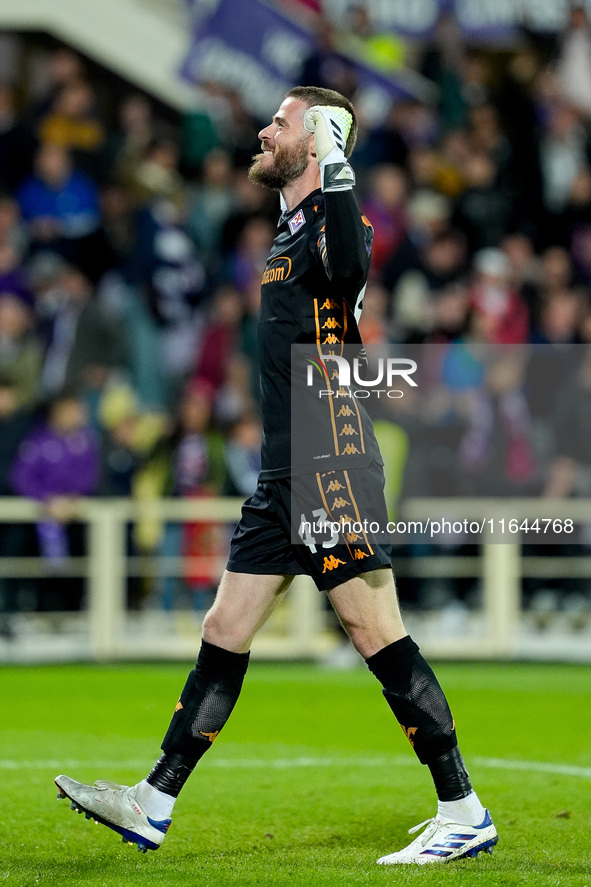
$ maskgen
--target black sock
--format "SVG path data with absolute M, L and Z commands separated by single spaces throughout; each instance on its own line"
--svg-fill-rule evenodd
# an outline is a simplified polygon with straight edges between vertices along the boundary
M 148 784 L 176 798 L 181 789 L 199 760 L 210 747 L 229 717 L 239 696 L 249 660 L 249 653 L 234 653 L 203 641 L 196 666 L 190 673 L 177 705 L 161 747 L 164 753 L 157 762 L 147 778 Z
M 383 686 L 383 694 L 421 762 L 429 766 L 439 800 L 456 800 L 467 796 L 473 790 L 459 750 L 453 718 L 444 694 L 432 670 L 420 653 L 417 645 L 408 635 L 382 649 L 365 661 L 368 667 Z

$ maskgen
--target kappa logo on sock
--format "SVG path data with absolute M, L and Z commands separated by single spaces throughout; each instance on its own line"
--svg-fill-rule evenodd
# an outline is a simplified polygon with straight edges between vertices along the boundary
M 405 735 L 413 748 L 414 748 L 414 742 L 412 737 L 415 735 L 418 729 L 417 727 L 411 727 L 407 728 L 401 724 L 401 727 Z
M 208 739 L 210 743 L 213 743 L 219 734 L 220 732 L 218 729 L 217 731 L 210 733 L 205 732 L 203 731 L 199 731 L 201 735 Z

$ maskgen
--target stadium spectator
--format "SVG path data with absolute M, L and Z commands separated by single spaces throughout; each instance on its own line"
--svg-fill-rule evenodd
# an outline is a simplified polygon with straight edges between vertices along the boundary
M 188 383 L 181 398 L 173 427 L 157 443 L 142 472 L 141 484 L 143 497 L 151 488 L 151 494 L 194 498 L 219 494 L 224 486 L 223 444 L 221 436 L 211 428 L 214 391 L 207 380 L 195 379 Z M 198 523 L 190 524 L 166 523 L 159 544 L 159 555 L 178 558 L 181 554 L 194 557 L 212 557 L 218 553 L 219 532 L 213 524 Z M 210 591 L 215 583 L 216 569 L 211 566 L 194 570 L 188 566 L 185 581 L 194 592 Z M 161 579 L 158 593 L 160 605 L 167 610 L 174 608 L 179 588 L 178 579 L 164 575 Z
M 458 281 L 461 276 L 466 270 L 467 259 L 465 238 L 457 231 L 448 229 L 429 239 L 418 253 L 416 266 L 402 274 L 393 291 L 393 327 L 397 339 L 416 342 L 422 341 L 425 335 L 430 336 L 435 321 L 434 313 L 439 291 L 443 288 Z
M 348 16 L 344 24 L 343 32 L 340 37 L 340 44 L 345 52 L 350 52 L 353 57 L 361 58 L 373 67 L 381 70 L 387 74 L 392 74 L 404 66 L 407 48 L 403 40 L 390 29 L 380 28 L 370 10 L 365 3 L 354 3 L 349 6 Z
M 23 300 L 32 302 L 32 298 L 24 270 L 21 265 L 19 253 L 8 236 L 6 239 L 0 239 L 0 292 L 12 292 L 19 295 Z
M 225 224 L 236 206 L 236 198 L 233 185 L 234 171 L 229 154 L 225 150 L 217 148 L 210 152 L 204 158 L 200 183 L 189 189 L 186 208 L 186 228 L 199 251 L 200 256 L 210 275 L 215 277 L 219 273 L 221 261 L 222 232 Z
M 233 179 L 235 206 L 223 227 L 221 243 L 222 253 L 225 259 L 236 247 L 242 231 L 247 222 L 255 218 L 267 218 L 272 225 L 273 223 L 270 210 L 270 202 L 268 193 L 249 181 L 246 170 L 238 168 Z
M 35 420 L 34 413 L 28 407 L 23 407 L 16 381 L 0 376 L 0 496 L 12 496 L 15 492 L 10 481 L 10 472 L 21 442 L 29 433 Z M 11 577 L 0 577 L 0 637 L 13 637 L 12 615 L 19 609 L 19 595 L 24 581 Z M 27 555 L 29 536 L 28 528 L 24 524 L 7 522 L 2 524 L 0 532 L 0 558 Z
M 227 479 L 224 491 L 227 495 L 250 496 L 256 488 L 261 466 L 261 450 L 262 428 L 260 421 L 255 413 L 245 412 L 229 430 L 224 445 L 224 456 L 227 473 Z
M 464 48 L 462 35 L 455 18 L 450 12 L 444 10 L 437 21 L 431 41 L 427 42 L 422 52 L 419 70 L 426 77 L 435 83 L 438 88 L 438 109 L 444 131 L 451 131 L 466 124 L 466 104 L 462 92 L 463 83 L 462 68 Z
M 206 294 L 206 274 L 194 245 L 182 226 L 182 218 L 178 208 L 168 199 L 160 199 L 150 204 L 138 215 L 135 243 L 128 265 L 128 277 L 139 298 L 135 301 L 130 334 L 132 368 L 141 388 L 138 392 L 140 401 L 147 409 L 168 408 L 192 370 L 201 322 L 201 306 Z
M 558 74 L 562 92 L 566 100 L 573 105 L 585 116 L 591 114 L 591 27 L 589 21 L 587 8 L 581 3 L 573 3 L 570 12 L 570 21 L 560 41 L 560 50 L 558 62 Z
M 375 127 L 364 129 L 361 125 L 359 143 L 356 147 L 356 159 L 362 173 L 377 164 L 390 163 L 403 168 L 406 163 L 409 150 L 409 146 L 401 131 L 399 124 L 399 111 L 397 102 L 392 102 L 388 108 L 383 121 Z
M 459 444 L 458 458 L 461 495 L 468 496 L 526 496 L 539 492 L 538 466 L 533 440 L 532 418 L 524 391 L 525 380 L 526 352 L 522 349 L 508 349 L 500 348 L 488 353 L 478 352 L 483 357 L 484 375 L 481 385 L 475 386 L 465 403 L 468 407 L 466 429 Z
M 553 426 L 557 436 L 555 455 L 544 490 L 544 495 L 553 498 L 563 498 L 587 491 L 590 460 L 588 441 L 591 430 L 591 348 L 586 344 L 581 350 L 574 384 L 567 385 L 557 404 L 557 414 Z
M 62 45 L 50 53 L 45 62 L 41 87 L 37 86 L 36 94 L 28 115 L 36 125 L 50 110 L 56 98 L 65 87 L 85 79 L 85 68 L 81 58 L 69 48 Z
M 101 471 L 98 494 L 102 496 L 134 496 L 134 485 L 137 474 L 144 465 L 147 458 L 168 428 L 169 417 L 165 414 L 158 414 L 142 411 L 132 388 L 126 383 L 116 380 L 103 391 L 99 404 L 98 414 L 101 436 Z
M 467 159 L 465 168 L 466 188 L 456 198 L 453 217 L 454 223 L 465 234 L 471 253 L 486 247 L 497 247 L 508 229 L 513 216 L 514 208 L 511 192 L 499 185 L 499 171 L 496 163 L 488 151 L 480 150 L 473 150 Z
M 526 304 L 515 289 L 510 284 L 510 266 L 507 257 L 500 249 L 488 248 L 478 252 L 474 260 L 474 279 L 469 291 L 469 296 L 473 311 L 473 332 L 483 341 L 495 344 L 519 344 L 529 341 L 529 317 Z
M 165 136 L 158 136 L 153 139 L 146 149 L 143 157 L 131 172 L 129 182 L 130 189 L 139 206 L 148 205 L 157 198 L 165 198 L 178 207 L 182 206 L 185 199 L 186 185 L 179 171 L 180 149 L 176 139 Z
M 227 429 L 244 416 L 250 414 L 257 415 L 258 393 L 257 379 L 253 367 L 253 360 L 248 358 L 244 352 L 240 351 L 231 355 L 227 364 L 224 383 L 218 391 L 215 404 L 215 416 L 216 424 L 222 429 Z
M 87 411 L 82 401 L 70 392 L 64 391 L 50 402 L 47 420 L 31 431 L 21 442 L 10 475 L 10 484 L 17 493 L 39 501 L 42 505 L 42 515 L 36 525 L 39 554 L 43 558 L 47 571 L 58 575 L 69 555 L 84 554 L 84 534 L 81 526 L 75 522 L 75 505 L 77 497 L 91 495 L 96 492 L 99 480 L 99 447 L 97 438 L 89 426 Z M 41 593 L 41 609 L 80 609 L 84 584 L 80 580 L 61 577 L 48 579 Z
M 495 106 L 491 104 L 482 104 L 471 109 L 469 116 L 469 136 L 473 150 L 477 153 L 481 151 L 489 155 L 493 162 L 496 170 L 495 185 L 511 196 L 516 185 L 514 178 L 514 161 L 513 148 L 501 126 L 500 116 Z
M 374 231 L 374 244 L 372 256 L 372 275 L 379 277 L 385 262 L 397 248 L 405 236 L 407 225 L 406 205 L 408 194 L 408 186 L 407 179 L 402 169 L 391 164 L 382 164 L 374 168 L 370 174 L 369 185 L 365 199 L 362 204 L 362 210 L 367 217 L 371 218 Z
M 156 123 L 152 104 L 146 96 L 140 93 L 131 93 L 123 99 L 117 110 L 117 126 L 107 137 L 102 152 L 102 176 L 103 180 L 120 182 L 125 186 L 129 186 L 138 165 L 145 156 L 155 137 L 156 131 Z
M 57 145 L 43 144 L 35 155 L 34 174 L 24 180 L 16 194 L 31 241 L 31 249 L 51 248 L 61 253 L 71 261 L 83 261 L 92 244 L 91 237 L 99 227 L 100 217 L 97 187 L 91 179 L 74 168 L 71 157 L 65 149 Z
M 419 268 L 421 264 L 421 251 L 432 241 L 448 230 L 451 210 L 448 199 L 431 189 L 420 189 L 412 195 L 408 203 L 408 224 L 405 236 L 383 265 L 381 280 L 388 290 L 393 290 L 405 272 Z
M 565 211 L 569 201 L 573 185 L 579 173 L 589 167 L 590 148 L 587 133 L 574 108 L 563 102 L 557 102 L 551 107 L 545 129 L 540 138 L 539 150 L 543 200 L 545 209 L 548 215 L 546 238 L 552 238 L 552 222 Z
M 99 153 L 105 139 L 105 130 L 96 113 L 96 98 L 89 83 L 79 80 L 64 85 L 56 97 L 48 114 L 41 120 L 38 131 L 38 135 L 40 142 L 59 146 L 71 152 L 77 167 L 91 175 L 96 175 L 99 170 Z
M 10 86 L 0 83 L 0 196 L 7 194 L 13 194 L 19 184 L 31 171 L 31 157 L 34 151 L 35 141 L 33 134 L 17 114 L 14 91 Z
M 239 236 L 235 249 L 229 254 L 222 272 L 222 278 L 232 284 L 239 291 L 247 297 L 253 288 L 258 288 L 264 270 L 269 249 L 273 239 L 273 228 L 270 222 L 261 216 L 255 216 L 246 221 Z
M 10 245 L 20 262 L 26 253 L 28 248 L 28 240 L 20 214 L 20 208 L 16 200 L 11 196 L 0 197 L 0 243 Z
M 225 383 L 232 354 L 236 352 L 240 337 L 240 327 L 244 312 L 244 300 L 233 286 L 222 286 L 214 293 L 205 327 L 202 333 L 195 363 L 194 376 L 210 383 L 215 395 Z
M 443 343 L 449 343 L 467 337 L 470 320 L 470 302 L 468 288 L 464 280 L 458 280 L 445 286 L 436 294 L 432 304 L 432 313 L 431 328 L 428 341 L 434 344 Z
M 582 319 L 586 300 L 585 293 L 573 288 L 554 292 L 541 304 L 536 323 L 532 330 L 530 341 L 534 344 L 576 344 L 579 340 L 579 329 Z
M 32 293 L 12 287 L 0 289 L 0 373 L 15 385 L 20 406 L 34 405 L 40 395 L 41 371 L 43 358 L 41 345 L 35 334 L 36 319 L 34 313 Z
M 126 368 L 127 360 L 127 344 L 120 326 L 114 323 L 93 297 L 93 290 L 89 280 L 74 266 L 66 266 L 57 277 L 54 287 L 39 297 L 39 310 L 43 317 L 42 332 L 46 343 L 46 349 L 42 375 L 42 387 L 47 394 L 55 396 L 64 386 L 88 394 L 100 392 L 114 370 Z
M 314 45 L 304 61 L 296 80 L 303 85 L 317 85 L 345 92 L 350 96 L 354 94 L 357 85 L 354 72 L 350 64 L 339 50 L 337 29 L 328 17 L 321 15 L 316 19 L 316 31 Z

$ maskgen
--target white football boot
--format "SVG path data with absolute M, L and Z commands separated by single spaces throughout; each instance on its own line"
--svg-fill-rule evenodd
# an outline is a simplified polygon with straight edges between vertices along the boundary
M 71 809 L 79 813 L 84 813 L 87 819 L 91 819 L 108 827 L 120 834 L 124 843 L 137 844 L 139 851 L 156 850 L 162 844 L 172 820 L 155 821 L 146 815 L 135 797 L 135 786 L 130 787 L 102 780 L 96 781 L 93 786 L 80 783 L 64 775 L 58 775 L 55 780 L 58 790 L 58 799 L 67 798 L 71 801 Z
M 409 830 L 411 834 L 426 826 L 423 833 L 402 850 L 380 858 L 377 863 L 381 865 L 404 864 L 423 864 L 437 862 L 447 862 L 455 859 L 476 857 L 480 852 L 492 853 L 499 837 L 487 809 L 483 821 L 478 827 L 446 821 L 438 817 L 427 820 Z

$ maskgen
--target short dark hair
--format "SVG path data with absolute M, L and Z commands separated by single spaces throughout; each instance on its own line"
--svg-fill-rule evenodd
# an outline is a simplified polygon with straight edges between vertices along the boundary
M 296 86 L 288 92 L 286 97 L 293 97 L 302 101 L 309 107 L 316 105 L 325 106 L 334 106 L 343 108 L 351 114 L 352 120 L 352 125 L 346 142 L 344 154 L 347 158 L 351 156 L 356 143 L 358 131 L 358 125 L 355 111 L 353 105 L 346 97 L 334 90 L 320 87 L 310 86 Z

